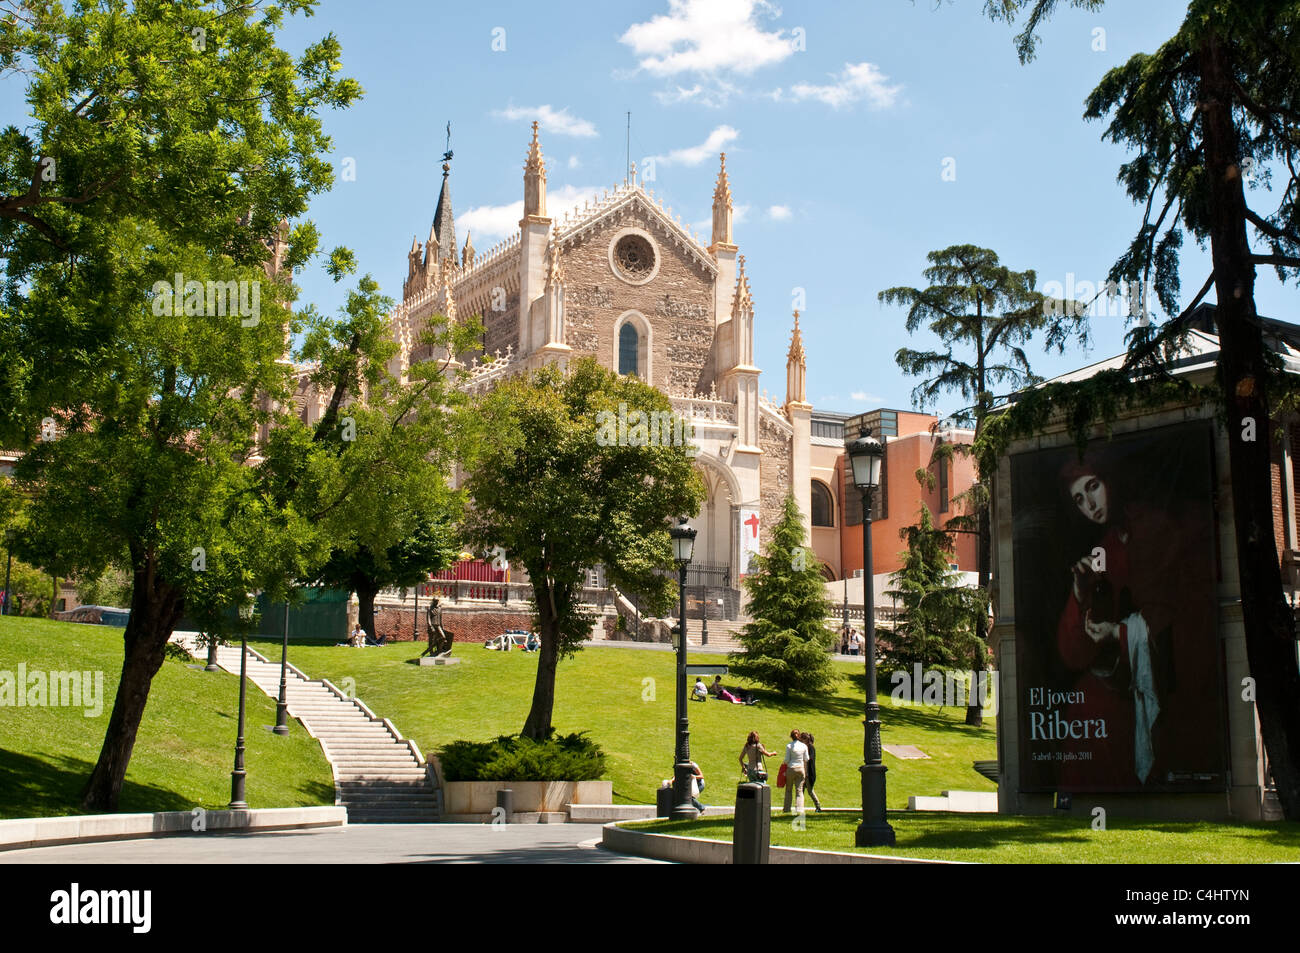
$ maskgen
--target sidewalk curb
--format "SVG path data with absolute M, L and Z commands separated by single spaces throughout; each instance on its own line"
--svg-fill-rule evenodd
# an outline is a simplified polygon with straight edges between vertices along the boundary
M 601 847 L 617 853 L 689 864 L 731 864 L 733 852 L 732 842 L 647 832 L 622 828 L 619 821 L 602 827 Z M 770 846 L 769 851 L 769 864 L 928 864 L 949 865 L 961 862 Z
M 73 816 L 41 818 L 0 819 L 0 852 L 48 846 L 146 838 L 161 835 L 184 834 L 199 836 L 216 831 L 255 831 L 262 832 L 347 826 L 347 810 L 342 807 L 309 807 L 233 810 L 225 809 L 207 810 L 201 815 L 194 812 L 202 810 L 147 813 Z M 205 826 L 203 830 L 195 830 L 194 825 L 201 817 Z

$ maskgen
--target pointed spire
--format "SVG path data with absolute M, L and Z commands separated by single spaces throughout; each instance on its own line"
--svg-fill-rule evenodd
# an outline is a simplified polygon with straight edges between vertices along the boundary
M 409 254 L 414 255 L 418 255 L 419 251 L 419 245 L 417 236 L 413 233 L 412 244 Z
M 442 165 L 443 178 L 431 233 L 431 243 L 435 241 L 437 245 L 436 260 L 440 262 L 447 260 L 455 261 L 457 257 L 457 247 L 454 228 L 454 222 L 449 185 L 449 162 L 444 161 Z
M 475 250 L 472 244 L 470 232 L 467 230 L 465 243 L 463 247 L 461 257 L 462 267 L 468 267 L 472 266 L 475 256 Z
M 738 259 L 738 274 L 735 293 L 733 298 L 732 313 L 733 317 L 742 312 L 753 313 L 753 301 L 749 286 L 748 278 L 745 271 L 745 258 L 742 254 Z
M 733 219 L 733 201 L 725 166 L 725 153 L 720 153 L 720 167 L 713 198 L 712 237 L 711 245 L 733 245 L 732 223 Z
M 794 310 L 794 325 L 791 343 L 787 358 L 787 381 L 786 404 L 807 404 L 806 381 L 806 354 L 799 325 L 799 310 Z
M 525 167 L 525 186 L 524 217 L 533 216 L 545 218 L 547 214 L 546 209 L 546 171 L 539 140 L 539 124 L 535 120 L 532 124 L 532 137 Z
M 799 312 L 796 308 L 793 313 L 794 319 L 794 324 L 790 348 L 788 352 L 788 359 L 792 361 L 797 361 L 806 365 L 806 352 L 803 345 L 801 330 L 799 326 Z

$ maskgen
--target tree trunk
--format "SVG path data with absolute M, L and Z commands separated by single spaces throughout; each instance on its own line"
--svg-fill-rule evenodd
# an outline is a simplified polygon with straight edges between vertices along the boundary
M 151 564 L 136 571 L 129 620 L 124 634 L 125 652 L 121 675 L 108 727 L 99 757 L 82 795 L 82 808 L 88 811 L 101 813 L 116 812 L 124 779 L 145 709 L 152 680 L 165 659 L 165 647 L 181 614 L 183 602 L 179 592 L 169 585 L 156 579 L 156 567 Z
M 358 622 L 362 628 L 371 639 L 377 640 L 378 634 L 375 628 L 375 618 L 374 601 L 379 589 L 367 578 L 363 577 L 355 581 L 355 589 L 359 603 Z
M 551 722 L 554 708 L 555 684 L 560 642 L 559 620 L 552 607 L 552 590 L 544 581 L 544 576 L 529 572 L 534 581 L 534 596 L 537 608 L 540 643 L 538 664 L 531 707 L 521 734 L 525 737 L 540 740 L 548 736 L 552 728 Z
M 976 633 L 977 643 L 973 650 L 973 660 L 971 690 L 968 700 L 965 724 L 972 726 L 983 726 L 983 701 L 979 692 L 980 678 L 987 666 L 987 628 L 988 618 L 986 608 L 982 605 L 976 620 Z M 980 508 L 978 517 L 977 558 L 977 582 L 981 593 L 987 593 L 989 588 L 990 572 L 991 533 L 989 507 L 986 501 Z
M 59 585 L 57 575 L 51 575 L 52 585 L 52 591 L 51 604 L 49 614 L 49 619 L 55 619 L 58 608 L 58 599 Z
M 1266 385 L 1265 347 L 1253 297 L 1254 271 L 1246 229 L 1244 197 L 1233 121 L 1231 52 L 1213 32 L 1203 40 L 1198 54 L 1201 77 L 1200 101 L 1209 192 L 1211 243 L 1217 299 L 1217 322 L 1220 344 L 1219 371 L 1228 413 L 1229 458 L 1238 568 L 1247 656 L 1256 691 L 1256 706 L 1265 747 L 1286 818 L 1300 821 L 1300 672 L 1297 668 L 1294 618 L 1284 597 L 1279 559 L 1275 546 L 1270 460 L 1271 430 Z M 1229 705 L 1241 704 L 1238 685 L 1227 685 Z M 1247 432 L 1247 420 L 1254 420 L 1254 434 Z

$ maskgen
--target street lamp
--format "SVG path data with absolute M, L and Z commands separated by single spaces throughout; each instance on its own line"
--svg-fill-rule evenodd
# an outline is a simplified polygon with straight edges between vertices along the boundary
M 686 704 L 686 584 L 687 568 L 693 558 L 693 548 L 697 530 L 689 526 L 686 517 L 680 517 L 678 525 L 669 528 L 674 558 L 679 568 L 679 590 L 680 604 L 677 646 L 676 706 L 677 724 L 676 755 L 674 770 L 674 804 L 670 815 L 672 819 L 693 820 L 699 816 L 690 799 L 690 786 L 693 775 L 689 749 L 689 734 Z
M 241 655 L 238 723 L 234 768 L 231 775 L 232 795 L 229 809 L 248 809 L 245 793 L 246 772 L 244 763 L 245 737 L 247 634 L 254 612 L 254 594 L 249 593 L 244 604 L 239 607 L 239 613 L 241 620 Z
M 3 595 L 0 599 L 0 615 L 7 615 L 10 602 L 10 579 L 12 559 L 12 551 L 15 535 L 14 529 L 8 529 L 5 533 L 6 548 L 7 552 L 5 579 Z
M 284 618 L 279 693 L 277 704 L 277 714 L 276 723 L 272 730 L 275 734 L 283 736 L 290 734 L 287 719 L 287 649 L 289 622 L 289 593 L 286 589 L 284 608 Z
M 864 617 L 866 628 L 866 695 L 864 729 L 864 762 L 861 768 L 863 819 L 856 831 L 855 842 L 857 846 L 890 846 L 895 844 L 895 833 L 886 819 L 886 768 L 883 763 L 876 681 L 875 624 L 871 535 L 871 511 L 873 495 L 880 484 L 883 448 L 880 442 L 870 436 L 870 428 L 863 428 L 862 434 L 855 440 L 846 441 L 846 451 L 852 468 L 853 482 L 862 495 L 864 563 L 863 573 L 864 601 Z
M 707 623 L 709 611 L 709 591 L 706 583 L 702 587 L 702 595 L 700 601 L 702 609 L 702 623 L 701 646 L 706 646 L 708 643 Z

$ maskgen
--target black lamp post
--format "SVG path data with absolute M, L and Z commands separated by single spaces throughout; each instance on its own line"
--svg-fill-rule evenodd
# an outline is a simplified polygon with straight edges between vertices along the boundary
M 874 492 L 879 487 L 883 452 L 880 442 L 871 437 L 869 428 L 865 428 L 856 440 L 846 441 L 846 451 L 852 467 L 854 484 L 862 494 L 864 557 L 863 581 L 864 591 L 864 619 L 866 627 L 866 690 L 864 748 L 864 762 L 861 768 L 863 819 L 856 831 L 855 842 L 857 846 L 890 846 L 895 844 L 895 833 L 886 819 L 886 768 L 883 763 L 876 681 L 875 626 L 871 533 L 871 509 Z
M 6 531 L 5 535 L 7 555 L 3 596 L 0 600 L 0 615 L 7 615 L 10 602 L 10 579 L 12 559 L 12 550 L 15 532 L 11 529 Z
M 688 525 L 686 517 L 681 517 L 677 525 L 669 528 L 674 558 L 679 568 L 679 588 L 680 604 L 677 646 L 676 709 L 677 721 L 676 752 L 674 768 L 674 792 L 671 819 L 693 820 L 699 816 L 690 799 L 690 786 L 693 775 L 689 749 L 689 733 L 687 711 L 686 656 L 686 584 L 687 568 L 693 557 L 693 545 L 698 531 Z
M 279 693 L 277 704 L 277 716 L 276 723 L 272 730 L 275 734 L 283 736 L 290 734 L 287 719 L 287 649 L 289 622 L 289 594 L 286 590 L 284 609 L 284 618 Z
M 252 603 L 253 595 L 249 594 L 248 602 L 240 607 L 239 612 L 242 622 L 241 627 L 241 656 L 238 724 L 234 766 L 231 777 L 232 795 L 229 809 L 248 809 L 245 786 L 246 774 L 244 759 L 245 749 L 246 673 L 247 651 L 247 632 L 254 610 Z
M 708 642 L 707 624 L 709 608 L 709 593 L 707 584 L 702 586 L 701 606 L 702 608 L 702 623 L 701 646 L 706 646 Z

